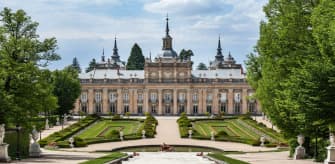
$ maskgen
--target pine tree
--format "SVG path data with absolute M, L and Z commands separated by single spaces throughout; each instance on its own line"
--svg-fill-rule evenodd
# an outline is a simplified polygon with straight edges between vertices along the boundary
M 71 67 L 75 69 L 75 71 L 76 69 L 78 73 L 81 73 L 81 69 L 78 61 L 76 57 L 74 57 L 72 63 Z
M 91 71 L 94 70 L 95 66 L 96 68 L 96 64 L 97 66 L 96 61 L 94 57 L 90 63 L 89 62 L 89 66 L 90 67 L 86 68 L 86 73 Z
M 189 50 L 182 49 L 179 55 L 179 58 L 182 60 L 190 60 L 192 55 L 193 56 L 194 56 L 193 51 L 189 49 Z
M 128 61 L 126 66 L 127 70 L 143 70 L 144 68 L 145 59 L 142 53 L 142 51 L 138 44 L 136 43 L 135 43 L 131 50 L 130 57 L 129 55 Z
M 198 70 L 208 70 L 207 66 L 205 65 L 207 64 L 205 64 L 201 62 L 201 63 L 198 64 L 197 69 Z

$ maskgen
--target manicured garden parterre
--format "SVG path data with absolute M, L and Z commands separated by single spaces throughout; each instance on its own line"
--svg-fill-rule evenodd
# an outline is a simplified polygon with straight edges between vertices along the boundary
M 264 135 L 266 139 L 265 146 L 271 147 L 280 144 L 286 143 L 285 139 L 283 138 L 281 134 L 273 130 L 268 128 L 262 124 L 260 124 L 253 120 L 248 117 L 232 117 L 228 118 L 206 119 L 188 119 L 186 115 L 182 114 L 178 121 L 181 137 L 188 137 L 188 130 L 192 128 L 192 138 L 197 139 L 211 139 L 211 133 L 214 132 L 215 136 L 215 140 L 224 141 L 240 142 L 256 146 L 260 146 L 260 137 Z

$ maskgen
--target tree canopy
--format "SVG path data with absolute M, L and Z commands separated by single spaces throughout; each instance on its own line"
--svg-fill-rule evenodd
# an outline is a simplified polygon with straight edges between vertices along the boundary
M 197 67 L 197 70 L 208 70 L 208 67 L 205 65 L 207 64 L 205 64 L 201 62 L 200 62 Z
M 135 43 L 132 48 L 131 51 L 126 67 L 127 70 L 142 70 L 144 69 L 145 59 L 142 53 L 142 51 L 138 44 L 136 43 Z
M 90 62 L 88 68 L 86 68 L 86 73 L 91 71 L 94 70 L 94 69 L 96 66 L 97 65 L 96 60 L 94 57 Z
M 193 51 L 189 49 L 189 50 L 182 49 L 179 55 L 179 58 L 182 60 L 191 60 L 191 57 L 194 56 Z
M 75 71 L 76 69 L 78 73 L 81 73 L 81 70 L 80 65 L 76 57 L 74 57 L 72 63 L 71 67 L 75 69 Z
M 328 124 L 334 124 L 335 104 L 333 100 L 335 96 L 335 69 L 334 50 L 335 2 L 331 0 L 291 1 L 282 1 L 270 0 L 264 8 L 267 20 L 260 23 L 260 36 L 254 53 L 248 54 L 247 69 L 247 76 L 249 84 L 256 90 L 256 96 L 260 102 L 263 110 L 270 118 L 273 123 L 278 126 L 287 138 L 294 138 L 299 134 L 303 134 L 308 137 L 317 137 L 328 138 Z
M 38 26 L 37 22 L 32 21 L 30 17 L 22 10 L 18 10 L 15 12 L 8 8 L 4 8 L 0 15 L 0 76 L 0 123 L 11 123 L 24 125 L 29 123 L 29 119 L 35 116 L 46 108 L 51 108 L 55 107 L 57 102 L 55 98 L 52 94 L 52 86 L 48 80 L 50 76 L 49 72 L 42 68 L 47 66 L 52 61 L 60 59 L 60 56 L 55 52 L 57 48 L 57 42 L 55 38 L 47 38 L 42 41 L 39 40 L 39 36 L 36 32 Z M 43 97 L 44 101 L 41 101 L 41 97 Z M 47 101 L 48 107 L 45 106 Z

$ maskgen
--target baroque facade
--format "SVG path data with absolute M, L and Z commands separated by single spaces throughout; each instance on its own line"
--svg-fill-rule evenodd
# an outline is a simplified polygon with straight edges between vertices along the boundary
M 157 115 L 177 115 L 185 111 L 189 115 L 201 115 L 206 113 L 215 114 L 222 112 L 226 114 L 241 114 L 248 113 L 260 114 L 260 108 L 256 100 L 252 98 L 253 91 L 247 82 L 241 64 L 236 64 L 236 62 L 230 53 L 224 58 L 221 47 L 220 39 L 219 37 L 217 52 L 214 61 L 210 63 L 209 70 L 192 70 L 192 63 L 191 58 L 181 59 L 173 49 L 172 44 L 172 38 L 169 34 L 169 26 L 167 17 L 165 36 L 163 42 L 162 51 L 152 61 L 151 57 L 145 60 L 144 70 L 129 70 L 123 69 L 124 63 L 122 63 L 119 57 L 115 40 L 112 58 L 106 62 L 104 54 L 97 68 L 87 73 L 83 73 L 79 75 L 82 88 L 82 92 L 75 105 L 74 113 L 78 113 L 80 111 L 91 114 L 95 113 L 100 114 L 124 114 L 128 112 L 135 115 L 141 115 L 147 112 Z

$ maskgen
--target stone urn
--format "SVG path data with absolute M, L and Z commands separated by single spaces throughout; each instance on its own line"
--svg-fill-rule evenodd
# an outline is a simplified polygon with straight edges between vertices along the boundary
M 303 159 L 305 156 L 305 148 L 302 146 L 305 140 L 305 139 L 304 135 L 301 134 L 297 136 L 297 141 L 299 145 L 300 146 L 296 147 L 294 155 L 294 159 L 296 160 L 299 159 Z
M 37 131 L 35 126 L 33 126 L 33 129 L 31 133 L 31 136 L 33 140 L 33 143 L 30 144 L 29 151 L 29 156 L 32 157 L 39 157 L 41 156 L 41 152 L 39 143 L 37 141 L 39 137 L 39 132 Z
M 260 146 L 263 147 L 264 147 L 264 144 L 266 139 L 264 135 L 263 134 L 260 138 L 260 142 L 261 142 Z
M 60 121 L 58 115 L 56 118 L 56 126 L 59 126 L 60 125 Z
M 67 116 L 68 115 L 64 114 L 63 121 L 63 125 L 67 125 Z
M 193 130 L 191 129 L 188 130 L 188 135 L 190 136 L 188 136 L 191 140 L 192 136 Z
M 74 138 L 72 137 L 69 138 L 70 146 L 72 149 L 74 146 L 73 142 L 74 144 Z
M 5 124 L 1 124 L 0 127 L 0 162 L 8 162 L 10 161 L 10 157 L 8 155 L 8 146 L 10 145 L 3 142 L 5 135 Z
M 142 130 L 142 139 L 145 139 L 146 138 L 145 134 L 147 132 L 144 130 Z

